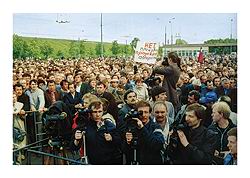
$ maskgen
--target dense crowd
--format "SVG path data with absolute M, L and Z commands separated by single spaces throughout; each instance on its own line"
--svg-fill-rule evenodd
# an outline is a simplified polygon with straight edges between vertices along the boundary
M 43 117 L 64 113 L 65 122 L 61 133 L 67 141 L 70 149 L 76 151 L 81 155 L 85 152 L 89 159 L 89 164 L 232 164 L 237 164 L 237 59 L 227 55 L 221 56 L 206 56 L 202 62 L 190 57 L 179 58 L 175 52 L 170 52 L 167 58 L 158 61 L 154 64 L 137 63 L 130 59 L 109 58 L 99 59 L 59 59 L 37 60 L 33 59 L 23 60 L 13 60 L 13 127 L 28 133 L 21 139 L 14 138 L 14 148 L 21 148 L 44 138 L 44 128 Z M 24 155 L 20 154 L 17 159 L 23 159 Z

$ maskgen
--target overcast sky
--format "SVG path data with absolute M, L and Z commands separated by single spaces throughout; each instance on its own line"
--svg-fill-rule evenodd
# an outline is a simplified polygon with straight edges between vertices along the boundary
M 129 43 L 134 37 L 138 37 L 142 41 L 150 41 L 164 43 L 165 26 L 166 27 L 167 41 L 168 39 L 170 44 L 171 28 L 172 23 L 172 32 L 174 39 L 179 38 L 183 39 L 189 43 L 202 43 L 208 39 L 217 38 L 229 38 L 232 30 L 232 34 L 233 38 L 236 38 L 237 32 L 237 14 L 233 13 L 203 13 L 205 14 L 197 13 L 180 13 L 176 14 L 170 13 L 161 14 L 151 13 L 125 13 L 121 14 L 115 13 L 103 13 L 103 40 L 109 42 L 116 40 L 120 43 L 125 43 L 126 39 Z M 81 13 L 83 14 L 75 13 L 71 14 L 61 13 L 62 14 L 55 13 L 31 14 L 33 13 L 23 14 L 13 14 L 14 22 L 14 33 L 24 36 L 31 36 L 57 38 L 70 39 L 85 39 L 91 41 L 100 41 L 100 23 L 101 15 L 96 13 Z M 58 23 L 55 21 L 69 21 L 69 23 Z

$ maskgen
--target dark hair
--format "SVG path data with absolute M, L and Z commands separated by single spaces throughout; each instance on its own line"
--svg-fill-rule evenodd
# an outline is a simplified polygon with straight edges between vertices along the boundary
M 179 58 L 177 53 L 175 52 L 169 52 L 168 54 L 168 58 L 170 58 L 171 59 L 173 63 L 177 63 L 178 67 L 180 68 L 181 59 Z
M 128 90 L 124 93 L 124 101 L 126 102 L 128 94 L 133 93 L 135 93 L 136 97 L 137 96 L 136 92 L 130 89 Z
M 70 83 L 65 79 L 60 82 L 60 86 L 63 86 L 64 83 Z
M 106 84 L 104 82 L 98 81 L 100 82 L 97 82 L 96 86 L 103 85 L 104 87 L 105 88 L 106 88 Z
M 13 90 L 17 89 L 15 88 L 17 87 L 21 87 L 23 90 L 23 86 L 19 83 L 18 83 L 13 86 Z
M 21 76 L 23 77 L 27 77 L 31 78 L 31 75 L 27 73 L 25 73 Z
M 38 85 L 42 83 L 45 85 L 46 84 L 44 80 L 40 79 L 38 79 L 37 83 Z
M 55 85 L 55 81 L 53 80 L 48 80 L 47 82 L 47 86 L 49 83 L 54 83 Z
M 227 132 L 227 136 L 235 136 L 237 140 L 237 128 L 235 127 L 233 128 L 232 128 Z
M 30 80 L 29 84 L 30 86 L 33 81 L 36 85 L 37 84 L 37 80 L 35 79 L 31 79 L 33 80 Z
M 140 100 L 140 101 L 136 103 L 135 109 L 138 110 L 138 108 L 143 107 L 149 107 L 149 112 L 153 111 L 152 110 L 151 105 L 147 102 L 143 100 Z
M 219 100 L 219 101 L 223 101 L 227 103 L 230 107 L 231 108 L 232 103 L 231 102 L 231 98 L 228 96 L 224 95 L 220 97 Z
M 187 105 L 186 112 L 194 111 L 195 114 L 198 119 L 203 119 L 205 116 L 205 107 L 197 103 L 193 103 L 195 104 L 192 104 L 188 106 Z
M 200 97 L 200 92 L 197 91 L 197 90 L 193 90 L 189 92 L 188 95 L 189 96 L 194 96 L 194 99 L 197 101 L 199 101 Z

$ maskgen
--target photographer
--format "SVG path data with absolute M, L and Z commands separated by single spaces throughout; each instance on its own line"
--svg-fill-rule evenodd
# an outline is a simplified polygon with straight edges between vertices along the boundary
M 72 150 L 79 150 L 79 149 L 83 143 L 83 133 L 86 138 L 86 153 L 88 157 L 90 164 L 99 165 L 105 165 L 122 164 L 122 155 L 120 149 L 119 149 L 121 141 L 120 136 L 116 129 L 115 125 L 108 119 L 104 120 L 102 119 L 103 113 L 103 105 L 101 101 L 93 101 L 89 106 L 90 112 L 89 117 L 83 117 L 79 122 L 79 126 L 75 129 L 74 138 L 71 145 Z
M 125 103 L 119 111 L 118 114 L 119 115 L 118 120 L 118 127 L 122 127 L 122 126 L 124 123 L 124 119 L 127 113 L 131 111 L 131 109 L 134 109 L 137 102 L 138 101 L 136 92 L 132 90 L 130 90 L 130 89 L 126 91 L 124 95 L 124 99 Z
M 170 149 L 168 148 L 169 153 L 172 152 L 170 157 L 173 164 L 178 164 L 199 165 L 197 164 L 207 165 L 212 164 L 213 153 L 214 153 L 216 147 L 217 139 L 215 132 L 209 130 L 202 125 L 201 124 L 205 110 L 203 106 L 199 104 L 195 103 L 188 106 L 186 110 L 186 115 L 185 119 L 188 126 L 185 131 L 182 130 L 177 127 L 170 135 L 170 141 L 169 145 L 172 146 L 173 137 L 175 134 L 178 139 L 178 143 L 177 147 Z
M 157 62 L 155 66 L 153 71 L 154 73 L 164 75 L 164 78 L 162 86 L 166 89 L 167 93 L 167 96 L 169 100 L 174 106 L 174 107 L 176 111 L 179 106 L 179 103 L 177 95 L 176 87 L 176 83 L 177 83 L 180 76 L 180 59 L 177 54 L 178 53 L 173 52 L 169 52 L 171 53 L 168 53 L 168 59 L 165 59 L 165 61 L 161 61 Z
M 139 101 L 136 105 L 136 109 L 139 114 L 136 119 L 133 115 L 124 119 L 130 119 L 130 121 L 127 126 L 128 128 L 125 134 L 125 139 L 123 145 L 124 152 L 126 156 L 126 164 L 147 164 L 145 165 L 154 164 L 163 164 L 161 156 L 161 151 L 163 148 L 164 142 L 164 138 L 160 126 L 154 122 L 150 117 L 151 109 L 150 104 L 144 101 Z M 134 128 L 132 130 L 130 125 L 134 125 Z
M 62 156 L 65 157 L 67 149 L 71 140 L 72 134 L 71 126 L 70 122 L 71 118 L 72 117 L 68 108 L 64 102 L 60 101 L 56 101 L 49 107 L 47 111 L 44 112 L 42 116 L 43 128 L 46 134 L 45 136 L 49 138 L 48 145 L 44 146 L 43 149 L 44 152 L 54 154 L 58 154 L 58 156 Z M 50 157 L 45 156 L 44 161 L 44 165 L 54 164 L 58 164 L 54 161 L 54 163 L 53 163 L 53 159 Z M 59 164 L 66 164 L 66 162 L 60 159 Z

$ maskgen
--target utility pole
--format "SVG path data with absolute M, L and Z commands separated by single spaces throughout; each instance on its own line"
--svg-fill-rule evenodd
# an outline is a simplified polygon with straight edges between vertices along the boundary
M 101 57 L 103 60 L 103 50 L 104 52 L 103 47 L 103 33 L 102 26 L 103 28 L 102 19 L 102 12 L 101 15 Z
M 176 17 L 172 18 L 169 20 L 169 21 L 171 29 L 171 50 L 172 52 L 173 42 L 173 37 L 172 26 L 172 22 L 175 18 Z
M 230 31 L 230 38 L 232 44 L 232 29 L 233 19 L 230 19 L 230 28 L 231 26 Z M 230 55 L 233 51 L 233 46 L 231 44 L 230 51 Z
M 165 33 L 164 46 L 164 56 L 165 58 L 167 54 L 166 49 L 167 38 L 166 29 L 166 25 L 165 27 Z

